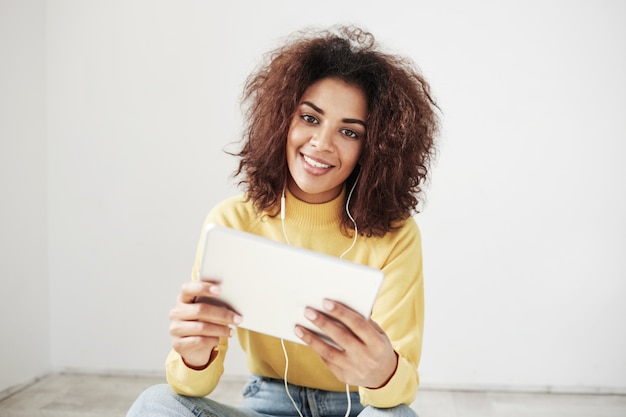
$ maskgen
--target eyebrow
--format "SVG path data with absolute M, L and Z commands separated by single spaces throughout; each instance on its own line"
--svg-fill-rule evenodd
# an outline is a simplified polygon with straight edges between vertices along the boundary
M 365 122 L 359 119 L 345 118 L 341 121 L 345 123 L 357 124 L 361 125 L 365 128 L 367 127 L 366 126 Z M 323 115 L 326 113 L 320 108 L 311 102 L 307 101 L 304 101 L 300 104 L 305 105 L 306 105 L 310 107 L 317 112 Z

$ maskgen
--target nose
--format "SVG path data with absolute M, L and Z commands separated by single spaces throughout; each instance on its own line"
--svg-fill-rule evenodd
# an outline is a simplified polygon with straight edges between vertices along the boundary
M 311 145 L 318 149 L 318 151 L 329 151 L 333 149 L 334 145 L 334 139 L 332 130 L 328 127 L 320 126 L 314 133 L 310 139 Z

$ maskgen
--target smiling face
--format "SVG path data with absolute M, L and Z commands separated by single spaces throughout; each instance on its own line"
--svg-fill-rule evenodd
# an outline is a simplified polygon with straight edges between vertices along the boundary
M 362 90 L 337 78 L 324 78 L 309 86 L 303 95 L 291 121 L 286 144 L 287 162 L 290 174 L 288 189 L 299 199 L 309 203 L 323 203 L 334 199 L 341 191 L 343 184 L 354 169 L 359 159 L 366 133 L 367 99 Z

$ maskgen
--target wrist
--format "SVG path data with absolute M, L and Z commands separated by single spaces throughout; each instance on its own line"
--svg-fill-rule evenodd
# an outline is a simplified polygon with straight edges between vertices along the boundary
M 209 366 L 210 362 L 210 358 L 209 360 L 205 365 L 199 366 L 193 365 L 187 362 L 184 357 L 181 356 L 181 358 L 185 366 L 190 369 L 197 371 L 200 371 L 205 369 Z
M 383 383 L 377 386 L 373 387 L 365 387 L 368 389 L 374 390 L 382 388 L 386 386 L 393 377 L 395 375 L 398 365 L 399 360 L 399 356 L 395 350 L 393 351 L 395 360 L 393 367 L 391 367 L 392 370 L 388 377 L 385 379 Z
M 216 345 L 212 350 L 209 358 L 207 362 L 203 365 L 197 366 L 199 365 L 194 365 L 190 363 L 181 355 L 181 358 L 185 366 L 191 369 L 196 371 L 200 371 L 204 370 L 209 367 L 216 357 L 218 356 L 219 352 Z

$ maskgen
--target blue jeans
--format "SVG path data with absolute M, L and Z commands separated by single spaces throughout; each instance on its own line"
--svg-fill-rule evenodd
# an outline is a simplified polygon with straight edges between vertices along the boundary
M 188 417 L 192 416 L 203 417 L 276 417 L 299 416 L 286 392 L 283 381 L 253 375 L 249 379 L 243 391 L 243 400 L 240 406 L 232 406 L 219 403 L 207 397 L 189 397 L 175 394 L 167 384 L 153 386 L 142 393 L 137 399 L 128 412 L 127 417 L 139 417 L 143 416 L 158 417 Z M 345 392 L 333 392 L 307 388 L 289 384 L 289 391 L 300 411 L 304 417 L 344 417 L 348 408 L 348 400 Z M 410 408 L 404 405 L 388 408 L 363 407 L 359 401 L 359 394 L 351 391 L 351 417 L 417 417 L 416 413 Z

